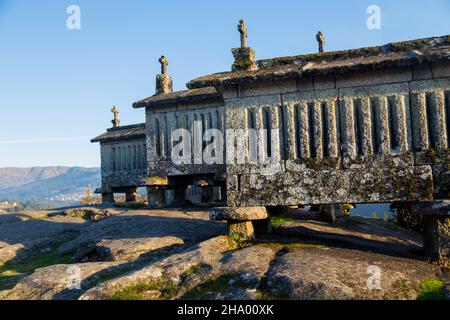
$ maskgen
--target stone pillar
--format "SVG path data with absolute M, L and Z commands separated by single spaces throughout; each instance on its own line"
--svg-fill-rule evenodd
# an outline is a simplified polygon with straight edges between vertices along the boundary
M 253 220 L 252 222 L 255 233 L 258 237 L 258 235 L 263 235 L 270 234 L 272 230 L 272 226 L 271 219 L 269 216 L 269 218 L 260 220 Z
M 175 205 L 184 205 L 186 202 L 186 186 L 182 185 L 177 185 L 179 186 L 175 186 L 173 190 L 174 194 L 172 204 Z
M 202 203 L 204 203 L 208 204 L 212 203 L 213 199 L 212 187 L 209 185 L 205 186 L 202 186 L 201 189 L 201 199 Z
M 267 231 L 269 227 L 267 225 L 270 221 L 270 217 L 265 207 L 219 207 L 211 210 L 209 216 L 211 220 L 218 221 L 222 221 L 226 220 L 228 227 L 230 236 L 249 240 L 255 238 L 254 222 L 257 220 L 262 222 L 259 226 L 257 222 L 259 231 Z
M 102 198 L 102 204 L 113 204 L 115 203 L 114 194 L 112 193 L 103 193 L 101 194 Z
M 227 223 L 229 231 L 229 236 L 233 238 L 241 238 L 247 240 L 251 240 L 255 238 L 255 233 L 252 222 L 250 221 L 249 221 L 228 220 Z
M 450 201 L 443 201 L 441 202 L 422 202 L 413 205 L 414 213 L 422 215 L 423 231 L 423 242 L 424 254 L 433 261 L 437 261 L 445 265 L 450 262 Z
M 125 193 L 125 202 L 135 202 L 136 200 L 136 190 L 132 191 L 130 191 Z
M 438 260 L 439 256 L 439 240 L 438 219 L 436 216 L 428 215 L 423 215 L 423 242 L 424 254 L 428 257 L 433 260 Z
M 159 186 L 148 186 L 147 189 L 148 205 L 151 207 L 157 208 L 161 208 L 165 206 L 166 205 L 165 196 L 165 191 L 163 187 Z

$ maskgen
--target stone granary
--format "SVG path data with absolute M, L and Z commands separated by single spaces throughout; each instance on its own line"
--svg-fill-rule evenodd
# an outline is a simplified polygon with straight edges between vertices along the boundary
M 448 229 L 450 186 L 450 36 L 446 36 L 392 43 L 380 46 L 331 52 L 324 51 L 324 35 L 317 36 L 320 53 L 260 60 L 256 61 L 254 50 L 247 46 L 247 29 L 244 21 L 240 21 L 241 46 L 232 50 L 234 60 L 232 71 L 203 76 L 187 83 L 188 90 L 172 92 L 172 78 L 167 73 L 167 58 L 161 57 L 162 70 L 156 81 L 156 94 L 133 104 L 133 108 L 146 108 L 146 124 L 112 128 L 92 141 L 101 143 L 102 165 L 102 192 L 104 201 L 111 201 L 113 192 L 128 192 L 128 200 L 137 186 L 147 186 L 150 206 L 162 206 L 173 200 L 186 200 L 195 193 L 192 189 L 201 190 L 200 200 L 204 202 L 221 201 L 225 206 L 212 211 L 211 218 L 227 220 L 231 230 L 245 236 L 252 236 L 254 228 L 264 230 L 272 208 L 296 205 L 333 205 L 347 203 L 376 203 L 402 201 L 413 203 L 418 214 L 424 214 L 426 254 L 434 258 L 449 254 L 448 236 L 442 235 L 443 225 Z M 224 132 L 226 162 L 206 165 L 195 153 L 189 163 L 175 163 L 171 157 L 173 146 L 171 135 L 176 128 L 186 128 L 194 135 L 196 121 L 202 123 L 201 130 L 216 128 Z M 251 133 L 255 129 L 257 144 L 252 153 Z M 240 146 L 244 148 L 230 156 L 230 147 Z M 227 135 L 232 130 L 240 134 Z

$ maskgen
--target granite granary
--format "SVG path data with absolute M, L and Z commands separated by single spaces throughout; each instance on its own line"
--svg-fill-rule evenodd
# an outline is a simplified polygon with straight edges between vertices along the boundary
M 115 107 L 113 127 L 91 141 L 101 144 L 102 186 L 100 191 L 104 202 L 114 202 L 113 193 L 125 192 L 127 201 L 134 201 L 137 187 L 147 187 L 149 206 L 160 207 L 172 204 L 181 205 L 186 202 L 215 204 L 210 218 L 227 220 L 231 231 L 241 236 L 252 237 L 255 232 L 269 232 L 267 221 L 278 208 L 296 205 L 319 205 L 333 217 L 340 204 L 351 203 L 411 202 L 417 213 L 425 216 L 424 246 L 427 255 L 434 259 L 449 255 L 448 232 L 448 222 L 450 211 L 450 36 L 445 36 L 392 43 L 380 46 L 331 52 L 326 51 L 324 34 L 320 31 L 317 35 L 319 53 L 260 60 L 255 60 L 255 51 L 247 45 L 247 27 L 242 19 L 237 26 L 241 36 L 241 46 L 231 50 L 235 60 L 230 71 L 200 77 L 187 83 L 187 90 L 173 92 L 171 76 L 167 74 L 168 58 L 161 56 L 161 74 L 156 76 L 156 94 L 133 104 L 133 108 L 145 108 L 145 123 L 121 127 Z M 179 153 L 177 147 L 181 140 L 190 147 Z M 178 128 L 186 130 L 190 136 L 179 134 Z M 214 161 L 206 161 L 205 154 L 213 155 Z

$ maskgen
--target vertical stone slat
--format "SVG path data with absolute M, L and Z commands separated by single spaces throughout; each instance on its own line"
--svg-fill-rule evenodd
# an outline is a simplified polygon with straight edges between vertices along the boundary
M 298 113 L 299 119 L 297 119 L 299 126 L 299 131 L 298 136 L 299 138 L 296 144 L 300 143 L 300 153 L 299 157 L 305 159 L 310 158 L 309 133 L 308 105 L 306 101 L 301 101 L 298 107 Z
M 355 131 L 354 122 L 355 124 L 354 118 L 354 114 L 353 101 L 352 97 L 344 97 L 340 106 L 341 107 L 342 127 L 343 139 L 344 155 L 351 158 L 355 158 L 357 154 L 356 142 Z
M 376 113 L 377 119 L 377 123 L 379 124 L 378 133 L 379 140 L 380 144 L 380 150 L 382 155 L 390 155 L 391 153 L 390 133 L 389 124 L 389 117 L 388 104 L 387 97 L 381 95 L 378 99 L 378 112 Z
M 265 157 L 265 149 L 263 146 L 264 139 L 263 126 L 263 121 L 262 108 L 256 108 L 255 110 L 254 108 L 255 126 L 256 131 L 257 129 L 258 144 L 257 142 L 258 148 L 257 152 L 258 156 L 258 163 L 261 163 Z
M 333 99 L 329 99 L 327 105 L 326 111 L 327 117 L 327 130 L 326 134 L 328 135 L 328 157 L 338 157 L 339 150 L 338 145 L 337 131 L 336 110 L 336 101 Z
M 406 110 L 405 101 L 405 96 L 401 95 L 395 95 L 393 98 L 394 106 L 395 126 L 394 130 L 396 130 L 397 144 L 400 152 L 406 152 L 408 149 L 408 130 Z
M 437 149 L 444 150 L 448 148 L 447 131 L 446 124 L 445 95 L 443 90 L 437 90 L 432 93 L 432 100 L 434 105 L 432 110 L 434 111 L 435 119 L 433 123 L 435 127 L 434 129 L 436 145 Z
M 413 95 L 412 100 L 412 106 L 411 106 L 413 125 L 414 147 L 417 150 L 424 150 L 429 148 L 428 130 L 427 125 L 426 102 L 426 95 L 424 92 L 420 92 Z
M 371 155 L 374 153 L 373 151 L 372 130 L 375 130 L 372 127 L 372 123 L 369 97 L 361 97 L 360 112 L 362 119 L 362 131 L 361 136 L 362 140 L 361 142 L 362 150 L 362 154 L 365 156 Z
M 295 126 L 295 110 L 293 104 L 287 104 L 283 106 L 285 118 L 284 121 L 285 121 L 284 125 L 286 141 L 285 142 L 285 149 L 287 153 L 287 159 L 296 159 L 296 140 L 295 138 L 297 133 Z
M 314 104 L 313 114 L 314 132 L 313 130 L 314 135 L 314 139 L 313 139 L 316 152 L 316 158 L 318 159 L 322 159 L 323 157 L 323 133 L 322 129 L 323 123 L 321 105 L 321 101 L 315 101 Z
M 270 139 L 272 154 L 272 158 L 276 161 L 280 161 L 282 157 L 283 147 L 282 133 L 280 131 L 281 126 L 280 125 L 281 113 L 280 115 L 281 110 L 279 105 L 275 105 L 270 107 L 270 129 L 271 134 L 269 138 Z

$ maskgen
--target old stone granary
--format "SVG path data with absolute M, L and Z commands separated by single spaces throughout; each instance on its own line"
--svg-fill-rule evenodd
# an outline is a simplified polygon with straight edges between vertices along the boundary
M 411 202 L 418 214 L 423 214 L 425 223 L 425 247 L 427 254 L 433 257 L 448 251 L 448 242 L 440 240 L 441 223 L 448 223 L 450 188 L 450 36 L 446 36 L 392 43 L 380 46 L 331 52 L 324 51 L 324 35 L 318 32 L 319 53 L 255 60 L 255 51 L 247 45 L 247 33 L 244 21 L 240 21 L 241 47 L 231 50 L 235 60 L 231 71 L 204 76 L 187 83 L 187 90 L 172 92 L 172 78 L 167 74 L 167 57 L 160 57 L 161 73 L 156 78 L 156 94 L 133 104 L 133 108 L 145 108 L 145 123 L 121 126 L 114 107 L 113 127 L 91 141 L 100 142 L 102 175 L 101 193 L 104 202 L 114 202 L 113 193 L 125 193 L 127 201 L 134 201 L 137 187 L 147 187 L 149 206 L 157 207 L 189 201 L 195 203 L 214 203 L 218 209 L 212 210 L 211 219 L 227 220 L 231 230 L 249 236 L 256 230 L 266 230 L 271 209 L 296 205 L 320 205 L 333 211 L 337 204 L 350 203 Z M 217 163 L 205 162 L 202 153 L 213 138 L 204 136 L 205 129 L 218 129 L 224 136 L 224 161 Z M 173 132 L 180 127 L 190 131 L 192 148 L 188 161 L 181 163 L 172 159 L 174 146 Z M 250 143 L 250 130 L 256 130 L 257 145 Z M 240 147 L 230 158 L 230 147 Z M 230 136 L 227 131 L 239 132 Z

